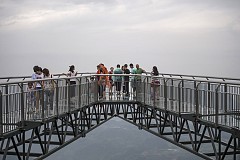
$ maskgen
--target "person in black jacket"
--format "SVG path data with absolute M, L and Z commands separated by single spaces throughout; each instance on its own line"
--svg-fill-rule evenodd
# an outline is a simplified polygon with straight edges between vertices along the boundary
M 124 76 L 124 82 L 125 90 L 125 94 L 126 98 L 129 97 L 129 79 L 130 81 L 129 76 Z M 123 68 L 124 70 L 124 74 L 130 74 L 130 69 L 129 71 L 128 66 L 126 63 Z

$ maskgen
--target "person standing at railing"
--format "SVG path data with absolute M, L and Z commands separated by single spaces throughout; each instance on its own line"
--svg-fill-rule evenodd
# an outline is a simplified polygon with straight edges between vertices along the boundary
M 98 76 L 97 75 L 98 84 L 99 88 L 98 86 L 99 99 L 105 99 L 106 97 L 106 86 L 108 85 L 109 81 L 108 76 L 102 75 L 104 74 L 108 74 L 107 68 L 103 65 L 105 64 L 103 64 L 102 63 L 98 65 L 97 68 L 97 74 L 103 74 Z
M 112 90 L 112 89 L 114 85 L 112 76 L 109 76 L 109 93 L 111 97 L 113 95 Z M 111 67 L 109 72 L 107 73 L 109 74 L 113 74 L 114 70 L 114 67 Z
M 158 78 L 156 77 L 152 77 L 151 88 L 152 88 L 151 91 L 152 89 L 151 96 L 152 100 L 159 100 L 160 88 L 160 82 Z M 156 66 L 153 66 L 151 74 L 153 76 L 159 76 L 159 74 L 158 70 Z
M 129 98 L 129 76 L 124 76 L 124 80 L 125 92 L 125 98 Z M 130 69 L 129 71 L 128 66 L 126 63 L 123 68 L 124 75 L 125 74 L 130 74 Z
M 28 112 L 26 113 L 30 114 L 34 112 L 34 109 L 36 100 L 35 91 L 33 85 L 33 83 L 32 82 L 28 82 L 27 93 L 27 105 L 28 109 L 27 107 Z
M 75 96 L 75 93 L 76 79 L 72 78 L 74 77 L 78 74 L 77 73 L 75 70 L 75 66 L 74 65 L 70 65 L 72 66 L 69 66 L 69 70 L 67 74 L 64 74 L 68 77 L 70 77 L 69 84 L 70 82 L 70 95 L 69 95 L 72 100 Z
M 139 67 L 139 64 L 136 64 L 136 67 L 135 74 L 139 74 L 135 76 L 136 85 L 136 89 L 137 95 L 139 98 L 142 91 L 142 82 L 141 75 L 142 73 L 146 73 L 147 72 L 143 69 Z
M 54 87 L 54 81 L 52 80 L 47 80 L 45 81 L 44 82 L 44 109 L 47 110 L 49 110 L 47 109 L 53 110 L 53 103 Z M 52 75 L 50 74 L 48 69 L 46 68 L 44 68 L 43 71 L 43 77 L 44 79 L 48 79 L 52 78 Z
M 133 97 L 135 97 L 136 86 L 135 77 L 134 76 L 130 76 L 130 80 L 131 84 L 130 84 L 132 88 Z M 133 64 L 132 63 L 129 65 L 130 69 L 130 73 L 132 74 L 136 74 L 136 70 L 135 72 L 136 69 L 135 69 Z
M 123 96 L 126 92 L 124 80 L 124 77 L 122 77 L 123 81 L 122 84 L 122 88 Z M 123 71 L 124 74 L 124 66 L 121 66 L 121 70 Z
M 120 76 L 114 76 L 113 79 L 114 77 L 115 87 L 116 85 L 117 96 L 120 96 L 121 90 L 122 78 L 124 77 Z M 119 64 L 118 64 L 116 69 L 114 70 L 114 74 L 123 74 L 123 73 L 122 69 L 121 69 Z
M 41 106 L 42 104 L 43 97 L 42 90 L 43 82 L 41 81 L 36 82 L 34 84 L 34 88 L 36 91 L 36 112 L 38 115 L 39 111 L 39 101 Z M 36 74 L 33 76 L 32 77 L 33 80 L 38 80 L 43 79 L 42 68 L 38 66 L 34 69 L 36 69 Z

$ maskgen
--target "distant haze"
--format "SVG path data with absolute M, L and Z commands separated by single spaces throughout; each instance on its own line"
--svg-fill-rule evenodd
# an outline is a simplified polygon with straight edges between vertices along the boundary
M 0 5 L 0 77 L 18 75 L 31 75 L 33 66 L 36 65 L 49 68 L 52 73 L 58 73 L 67 72 L 69 65 L 74 64 L 79 72 L 95 71 L 97 63 L 103 63 L 109 68 L 117 64 L 132 63 L 139 63 L 142 68 L 150 71 L 153 65 L 158 66 L 160 72 L 168 73 L 191 74 L 235 77 L 239 77 L 240 62 L 240 0 L 203 0 L 199 1 L 187 0 L 82 0 L 1 0 Z

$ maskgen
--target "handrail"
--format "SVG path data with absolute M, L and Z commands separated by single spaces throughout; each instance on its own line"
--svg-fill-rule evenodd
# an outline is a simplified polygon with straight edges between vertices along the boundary
M 12 79 L 21 79 L 25 80 L 26 79 L 31 78 L 31 76 L 8 76 L 10 77 L 7 76 L 5 77 L 0 77 L 0 80 L 7 80 L 7 82 Z M 96 74 L 92 72 L 83 72 L 81 73 L 77 73 L 77 75 L 80 75 L 78 76 L 89 74 L 87 75 Z M 60 74 L 51 74 L 56 77 L 66 76 L 66 74 L 62 73 Z
M 240 82 L 231 82 L 225 81 L 209 80 L 204 80 L 194 79 L 180 78 L 168 77 L 154 76 L 150 75 L 134 74 L 90 74 L 92 75 L 87 75 L 72 77 L 53 78 L 48 78 L 37 80 L 26 80 L 22 81 L 6 82 L 0 83 L 0 85 L 5 85 L 21 83 L 26 82 L 24 83 L 31 82 L 38 82 L 50 80 L 57 80 L 61 79 L 66 80 L 80 78 L 92 76 L 124 76 L 138 76 L 147 77 L 160 78 L 176 80 L 183 80 L 197 82 L 204 82 L 208 83 L 209 82 L 219 84 L 225 84 L 236 85 L 240 85 Z
M 201 78 L 202 79 L 211 80 L 209 79 L 219 80 L 223 81 L 223 82 L 227 80 L 230 81 L 240 81 L 240 78 L 221 77 L 209 76 L 190 75 L 186 74 L 179 74 L 163 73 L 159 73 L 159 76 L 165 77 L 166 76 L 170 76 L 165 78 L 172 78 L 177 77 L 175 78 L 180 77 L 182 79 L 190 78 L 191 79 Z M 2 80 L 6 79 L 7 81 L 7 82 L 12 79 L 22 79 L 24 80 L 28 78 L 31 78 L 31 76 L 11 76 L 9 77 L 0 77 L 0 80 Z M 81 73 L 77 73 L 78 76 L 87 75 L 92 75 L 97 73 L 93 72 L 83 72 Z M 67 75 L 62 73 L 60 74 L 51 74 L 54 76 L 59 77 Z M 146 72 L 147 75 L 151 75 L 151 72 Z
M 159 75 L 176 76 L 181 78 L 183 77 L 187 77 L 195 79 L 196 78 L 203 78 L 207 80 L 212 79 L 218 79 L 223 81 L 228 80 L 233 81 L 231 80 L 236 81 L 240 81 L 240 78 L 236 78 L 224 77 L 207 76 L 190 75 L 184 74 L 171 74 L 163 73 L 159 73 Z

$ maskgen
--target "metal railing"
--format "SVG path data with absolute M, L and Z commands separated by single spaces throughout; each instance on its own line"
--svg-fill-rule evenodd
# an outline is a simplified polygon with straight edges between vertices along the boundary
M 174 78 L 189 79 L 208 80 L 225 81 L 234 81 L 239 82 L 240 80 L 240 78 L 223 77 L 209 76 L 190 75 L 185 74 L 181 74 L 163 73 L 159 73 L 159 76 L 167 78 Z M 9 76 L 7 77 L 0 77 L 0 82 L 9 82 L 11 80 L 19 81 L 22 80 L 31 80 L 31 76 Z M 94 72 L 84 72 L 80 73 L 77 73 L 77 76 L 92 75 L 97 74 Z M 57 78 L 64 77 L 67 75 L 62 73 L 58 73 L 56 74 L 52 74 L 54 78 Z M 151 75 L 151 72 L 148 72 L 145 74 L 150 75 Z
M 195 79 L 159 76 L 141 75 L 116 75 L 106 75 L 88 74 L 72 78 L 56 78 L 37 80 L 28 80 L 13 82 L 0 83 L 0 137 L 5 134 L 23 128 L 25 121 L 44 121 L 79 109 L 92 103 L 116 101 L 130 101 L 139 102 L 145 105 L 161 109 L 179 114 L 193 114 L 197 119 L 215 124 L 216 126 L 221 125 L 234 128 L 239 130 L 240 124 L 240 83 L 236 82 L 223 81 L 219 82 L 219 80 Z M 47 81 L 53 81 L 54 83 L 52 90 L 42 89 L 28 91 L 28 82 L 34 83 L 45 82 Z M 116 80 L 111 83 L 107 81 L 103 82 L 96 80 L 101 76 L 105 76 L 121 77 L 119 81 Z M 70 80 L 74 80 L 76 84 L 70 84 Z M 104 85 L 108 86 L 105 89 Z

